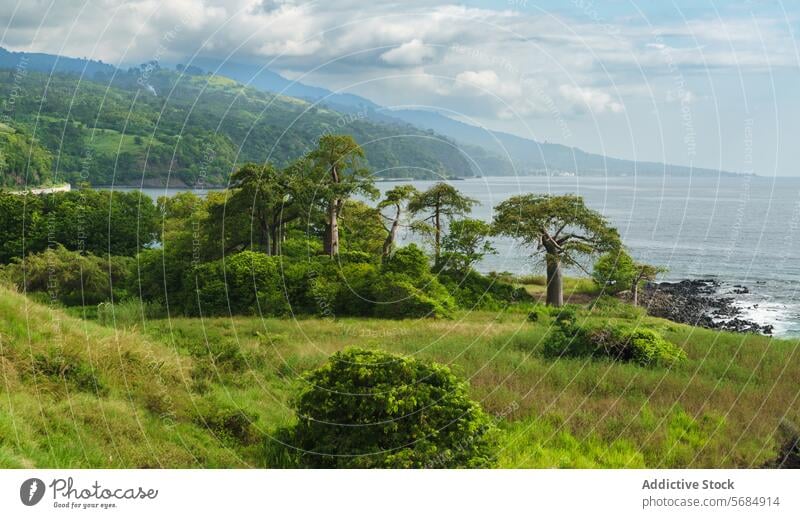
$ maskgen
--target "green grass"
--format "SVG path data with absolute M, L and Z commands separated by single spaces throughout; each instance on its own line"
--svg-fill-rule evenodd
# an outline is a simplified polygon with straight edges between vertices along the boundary
M 136 135 L 124 134 L 112 129 L 105 129 L 95 131 L 90 141 L 90 145 L 93 151 L 100 154 L 114 156 L 120 153 L 139 153 L 146 149 L 149 137 L 140 137 L 140 143 L 136 144 Z
M 523 308 L 502 312 L 460 313 L 454 320 L 288 319 L 245 317 L 202 319 L 177 318 L 141 320 L 135 307 L 125 307 L 115 325 L 101 326 L 34 303 L 19 294 L 3 291 L 0 303 L 0 467 L 267 466 L 262 440 L 294 419 L 289 403 L 300 385 L 299 374 L 322 364 L 331 353 L 351 345 L 377 348 L 445 363 L 470 382 L 471 394 L 496 420 L 503 432 L 501 467 L 758 467 L 774 459 L 784 438 L 777 431 L 781 422 L 799 422 L 798 387 L 800 364 L 796 342 L 698 329 L 644 316 L 641 309 L 606 301 L 579 312 L 579 320 L 637 322 L 651 326 L 687 352 L 689 360 L 671 369 L 595 360 L 544 358 L 540 351 L 551 321 L 528 322 Z M 235 426 L 229 415 L 245 415 L 252 423 L 245 431 Z

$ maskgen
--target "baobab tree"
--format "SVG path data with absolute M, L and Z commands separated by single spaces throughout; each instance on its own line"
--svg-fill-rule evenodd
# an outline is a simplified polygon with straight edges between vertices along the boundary
M 309 153 L 308 157 L 313 167 L 317 181 L 316 192 L 326 204 L 326 232 L 324 246 L 325 253 L 334 258 L 339 252 L 339 234 L 338 219 L 345 201 L 355 194 L 363 194 L 374 198 L 377 194 L 371 174 L 363 165 L 365 153 L 352 137 L 345 135 L 323 135 L 319 141 L 318 148 Z
M 426 191 L 417 194 L 410 202 L 408 208 L 412 214 L 425 213 L 429 215 L 420 221 L 430 225 L 434 240 L 434 263 L 440 262 L 442 230 L 445 219 L 451 219 L 456 216 L 463 216 L 469 213 L 478 201 L 463 195 L 456 189 L 447 183 L 439 182 Z
M 406 206 L 418 193 L 417 189 L 411 185 L 401 185 L 393 188 L 386 192 L 384 198 L 377 206 L 378 210 L 381 211 L 382 222 L 387 232 L 386 238 L 383 244 L 382 253 L 382 257 L 385 258 L 391 254 L 396 242 L 398 233 Z M 393 209 L 393 214 L 388 216 L 383 212 L 387 209 Z
M 611 227 L 603 216 L 587 207 L 581 196 L 569 195 L 553 196 L 549 195 L 527 194 L 512 197 L 495 207 L 495 215 L 493 224 L 495 233 L 518 239 L 526 246 L 535 248 L 536 252 L 544 252 L 547 277 L 547 305 L 563 306 L 562 265 L 580 265 L 577 260 L 579 256 L 600 254 L 620 247 L 620 239 L 617 230 Z

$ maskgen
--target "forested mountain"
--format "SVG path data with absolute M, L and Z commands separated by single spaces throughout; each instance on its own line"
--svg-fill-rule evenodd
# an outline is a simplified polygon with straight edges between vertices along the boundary
M 95 67 L 94 73 L 82 78 L 73 65 L 66 72 L 41 73 L 27 61 L 26 68 L 17 66 L 0 70 L 0 98 L 4 99 L 0 135 L 4 161 L 0 161 L 0 185 L 29 185 L 59 181 L 88 182 L 94 185 L 205 185 L 224 184 L 236 163 L 268 161 L 283 166 L 315 146 L 320 136 L 330 133 L 350 133 L 365 149 L 369 165 L 377 176 L 431 178 L 473 175 L 469 162 L 453 142 L 430 131 L 420 130 L 404 123 L 379 123 L 358 112 L 343 114 L 327 108 L 315 107 L 306 101 L 259 91 L 223 77 L 207 75 L 195 69 L 168 70 L 151 63 L 124 71 L 103 65 Z M 13 60 L 0 60 L 6 68 Z M 27 154 L 35 158 L 28 165 Z

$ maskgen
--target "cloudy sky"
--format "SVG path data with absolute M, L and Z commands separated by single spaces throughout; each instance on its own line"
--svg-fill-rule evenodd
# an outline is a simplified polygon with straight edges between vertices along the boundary
M 616 157 L 659 161 L 771 175 L 800 175 L 800 53 L 796 39 L 800 31 L 800 9 L 795 1 L 653 0 L 479 0 L 456 3 L 438 0 L 305 2 L 301 0 L 86 0 L 5 0 L 0 6 L 0 46 L 15 50 L 48 52 L 97 59 L 117 65 L 131 65 L 154 59 L 169 64 L 188 61 L 193 56 L 208 56 L 261 65 L 303 82 L 361 95 L 389 107 L 428 107 L 468 122 L 540 140 L 567 144 Z

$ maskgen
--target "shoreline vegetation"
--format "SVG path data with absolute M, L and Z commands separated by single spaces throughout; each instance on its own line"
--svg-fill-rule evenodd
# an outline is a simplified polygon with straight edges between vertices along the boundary
M 0 193 L 0 366 L 7 405 L 0 407 L 0 467 L 445 467 L 779 467 L 798 462 L 797 400 L 800 363 L 794 343 L 753 333 L 730 333 L 715 320 L 691 322 L 719 329 L 695 327 L 648 315 L 648 307 L 684 306 L 686 314 L 663 314 L 677 320 L 709 308 L 734 319 L 730 305 L 715 299 L 710 286 L 691 283 L 676 288 L 655 282 L 665 269 L 636 261 L 627 252 L 617 230 L 578 196 L 528 193 L 500 202 L 491 223 L 469 218 L 477 202 L 443 181 L 423 190 L 401 184 L 380 195 L 360 146 L 348 135 L 324 135 L 312 149 L 285 165 L 245 164 L 232 175 L 230 188 L 199 197 L 188 191 L 153 201 L 139 192 L 105 193 L 90 189 L 23 196 Z M 509 236 L 546 271 L 544 277 L 481 273 L 473 268 L 482 258 L 496 253 L 490 237 Z M 401 227 L 418 234 L 421 244 L 398 245 Z M 568 266 L 585 271 L 585 278 L 566 277 Z M 742 325 L 736 331 L 769 331 Z

